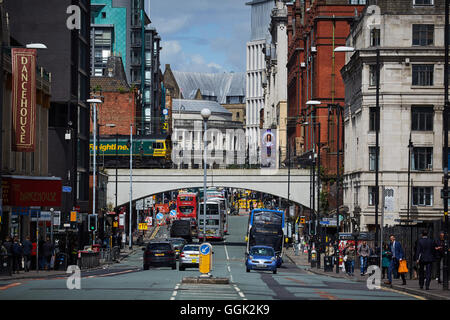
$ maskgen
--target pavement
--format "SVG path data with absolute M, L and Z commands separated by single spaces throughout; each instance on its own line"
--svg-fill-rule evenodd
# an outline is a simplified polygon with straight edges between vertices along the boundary
M 406 285 L 402 285 L 402 279 L 393 279 L 392 286 L 383 283 L 388 279 L 382 279 L 380 284 L 384 287 L 423 297 L 429 300 L 450 300 L 450 290 L 443 290 L 442 284 L 438 284 L 438 280 L 432 279 L 430 285 L 430 290 L 420 289 L 418 280 L 409 279 L 409 273 L 406 277 Z M 311 267 L 311 263 L 308 263 L 308 254 L 298 252 L 298 255 L 295 255 L 294 249 L 291 247 L 285 251 L 285 256 L 299 267 L 316 274 L 328 276 L 336 278 L 344 278 L 352 281 L 363 282 L 367 282 L 368 275 L 361 276 L 359 270 L 355 266 L 355 272 L 353 277 L 348 275 L 340 269 L 337 275 L 336 270 L 335 265 L 332 272 L 325 272 L 323 268 L 323 255 L 321 255 L 322 262 L 320 269 L 316 267 Z
M 66 270 L 31 270 L 28 272 L 21 270 L 21 272 L 10 275 L 0 274 L 0 281 L 9 281 L 23 279 L 35 279 L 50 278 L 52 277 L 66 275 Z M 97 267 L 89 269 L 83 269 L 83 271 L 90 271 L 97 270 L 101 269 L 107 265 L 112 265 L 118 263 L 129 256 L 142 248 L 136 244 L 130 249 L 126 243 L 124 247 L 120 251 L 119 262 L 109 261 L 101 264 Z M 149 241 L 150 237 L 155 236 L 157 227 L 155 226 L 147 231 L 144 238 L 144 241 Z M 136 243 L 137 237 L 133 236 L 133 243 Z

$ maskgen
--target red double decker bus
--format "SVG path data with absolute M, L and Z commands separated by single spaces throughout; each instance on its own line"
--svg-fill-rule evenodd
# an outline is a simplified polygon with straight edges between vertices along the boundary
M 177 215 L 178 219 L 182 219 L 191 218 L 197 219 L 197 194 L 195 193 L 190 192 L 186 193 L 180 193 L 178 194 L 176 203 L 177 209 Z

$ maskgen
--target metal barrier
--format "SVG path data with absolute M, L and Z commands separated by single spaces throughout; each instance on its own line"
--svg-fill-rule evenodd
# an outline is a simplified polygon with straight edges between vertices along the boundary
M 85 269 L 94 268 L 100 266 L 100 252 L 80 251 L 79 252 L 78 261 L 78 265 L 81 269 Z
M 103 263 L 115 261 L 119 260 L 120 254 L 120 249 L 117 245 L 112 248 L 100 249 L 99 254 L 99 259 L 100 263 Z

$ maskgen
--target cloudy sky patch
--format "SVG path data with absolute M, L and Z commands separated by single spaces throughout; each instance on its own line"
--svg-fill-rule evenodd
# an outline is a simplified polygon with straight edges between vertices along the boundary
M 156 28 L 162 39 L 161 68 L 164 73 L 165 65 L 170 63 L 172 70 L 198 72 L 245 72 L 246 58 L 246 44 L 250 36 L 250 7 L 244 4 L 249 0 L 151 0 L 150 18 L 152 22 L 151 26 Z

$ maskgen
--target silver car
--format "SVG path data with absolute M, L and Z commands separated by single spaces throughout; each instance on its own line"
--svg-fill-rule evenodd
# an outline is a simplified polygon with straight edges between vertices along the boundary
M 183 248 L 180 253 L 179 260 L 179 269 L 180 271 L 184 271 L 186 267 L 193 267 L 198 268 L 199 266 L 199 260 L 200 250 L 199 252 L 200 245 L 192 244 L 186 244 Z

